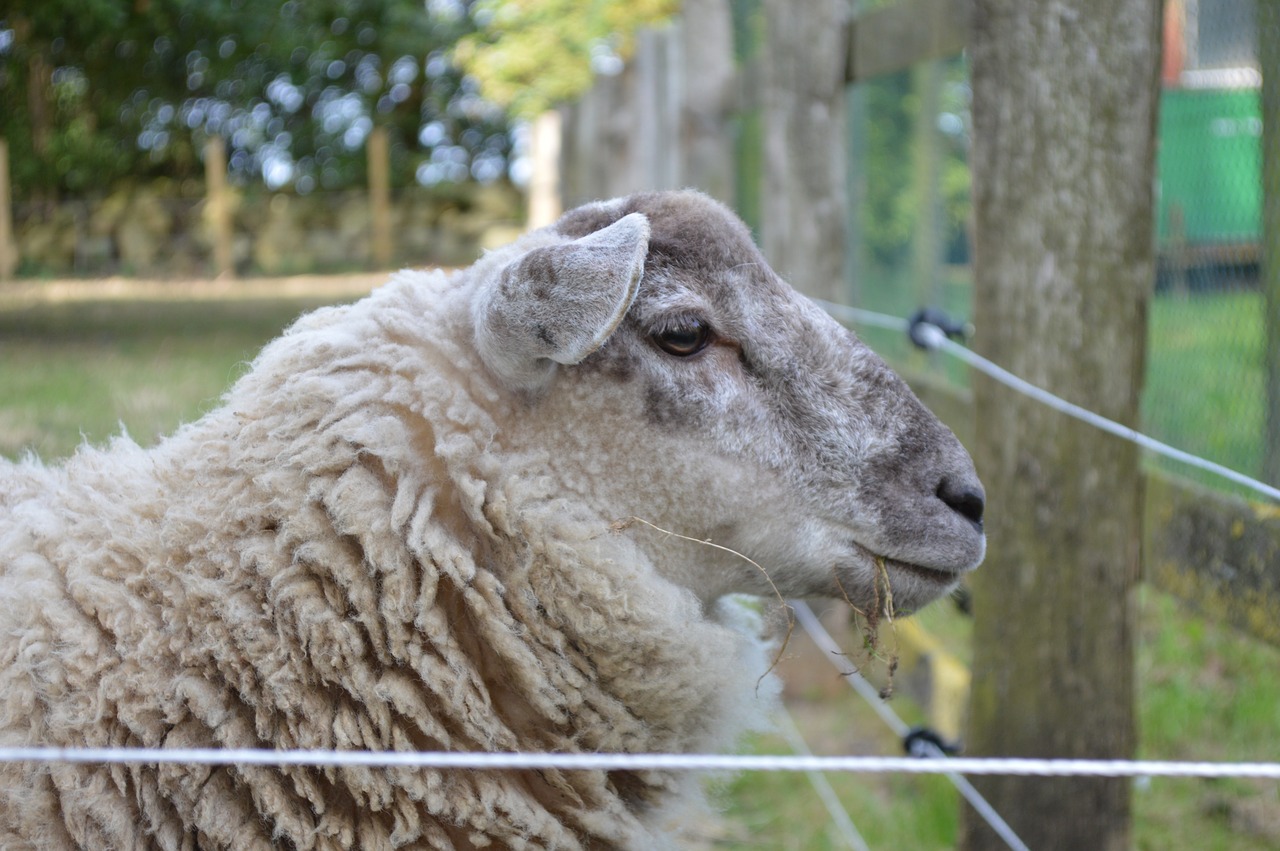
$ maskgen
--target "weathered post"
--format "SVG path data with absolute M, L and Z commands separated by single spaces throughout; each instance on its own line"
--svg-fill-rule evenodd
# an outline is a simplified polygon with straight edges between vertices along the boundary
M 976 347 L 990 359 L 1052 392 L 1123 423 L 1136 423 L 1144 360 L 1147 304 L 1153 275 L 1153 175 L 1161 3 L 1151 0 L 975 0 L 970 43 L 974 123 L 973 172 Z M 986 379 L 976 380 L 976 463 L 988 491 L 989 556 L 973 580 L 975 623 L 969 752 L 975 756 L 1130 758 L 1135 749 L 1132 598 L 1138 576 L 1141 496 L 1138 450 Z M 975 784 L 1031 848 L 1127 849 L 1130 844 L 1130 780 L 1122 779 L 975 777 Z M 1004 843 L 969 809 L 963 817 L 963 849 L 1005 848 Z
M 1280 0 L 1258 0 L 1258 39 L 1262 77 L 1261 101 L 1262 127 L 1262 277 L 1265 311 L 1264 344 L 1266 348 L 1266 443 L 1263 478 L 1273 485 L 1280 485 Z
M 0 137 L 0 281 L 7 281 L 14 275 L 17 263 L 17 250 L 13 235 L 12 220 L 12 201 L 7 140 Z
M 370 209 L 371 243 L 371 257 L 376 269 L 390 268 L 393 252 L 391 226 L 389 144 L 388 134 L 384 127 L 376 126 L 370 133 L 367 140 L 367 151 Z
M 212 136 L 206 141 L 204 158 L 206 182 L 206 224 L 209 228 L 213 251 L 215 275 L 220 278 L 232 278 L 235 274 L 232 241 L 233 237 L 230 200 L 226 182 L 227 162 L 225 143 L 220 136 Z
M 848 205 L 845 175 L 845 88 L 848 51 L 845 32 L 848 5 L 840 0 L 764 0 L 765 35 L 764 160 L 765 170 L 760 234 L 763 251 L 780 274 L 807 295 L 843 302 L 845 287 L 843 238 Z
M 737 70 L 734 61 L 732 12 L 728 0 L 684 0 L 680 30 L 683 63 L 679 109 L 679 184 L 698 187 L 730 206 L 734 205 L 734 142 L 729 127 L 729 116 L 736 103 Z

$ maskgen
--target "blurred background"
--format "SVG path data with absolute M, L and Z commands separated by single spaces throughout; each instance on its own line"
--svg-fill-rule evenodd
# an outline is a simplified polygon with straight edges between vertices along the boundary
M 10 0 L 0 12 L 0 454 L 58 460 L 86 439 L 99 444 L 123 428 L 144 445 L 212 406 L 261 345 L 306 308 L 358 297 L 399 267 L 459 266 L 581 202 L 646 189 L 698 186 L 738 210 L 782 275 L 811 295 L 899 317 L 931 304 L 962 320 L 972 315 L 971 96 L 963 2 L 831 2 L 832 20 L 797 15 L 785 0 L 131 0 Z M 1280 486 L 1280 446 L 1267 438 L 1267 400 L 1280 395 L 1266 371 L 1266 353 L 1280 346 L 1265 322 L 1268 243 L 1280 235 L 1264 231 L 1263 151 L 1280 149 L 1274 114 L 1264 122 L 1264 55 L 1280 38 L 1276 0 L 1168 0 L 1163 9 L 1151 293 L 1141 427 L 1157 439 Z M 1280 641 L 1274 595 L 1280 564 L 1280 514 L 1218 479 L 1147 459 L 1150 475 L 1175 474 L 1197 504 L 1230 507 L 1191 519 L 1153 498 L 1148 556 L 1176 530 L 1187 574 L 1149 572 L 1139 595 L 1137 694 L 1142 757 L 1220 759 L 1278 758 Z M 1137 848 L 1280 848 L 1280 783 L 1163 781 L 1135 788 L 1133 837 Z M 834 624 L 864 669 L 883 687 L 900 667 L 895 705 L 910 721 L 961 734 L 972 625 L 957 606 L 934 606 L 869 651 L 858 628 Z M 725 783 L 725 817 L 703 830 L 707 848 L 847 848 L 848 842 L 799 778 L 756 774 Z M 957 843 L 957 797 L 940 778 L 843 776 L 831 780 L 872 847 L 949 848 Z M 892 754 L 897 746 L 812 649 L 796 644 L 786 667 L 788 704 L 816 752 Z M 970 374 L 958 364 L 913 350 L 902 334 L 867 327 L 859 333 L 906 375 L 940 414 L 969 398 Z M 750 748 L 776 752 L 786 742 L 762 735 Z M 972 415 L 945 418 L 964 439 Z M 1207 605 L 1202 575 L 1212 574 L 1216 598 Z
M 121 276 L 171 280 L 341 272 L 466 262 L 566 206 L 646 188 L 697 185 L 732 204 L 770 245 L 762 199 L 769 198 L 766 123 L 772 89 L 763 0 L 735 0 L 682 11 L 675 0 L 617 3 L 379 0 L 303 3 L 161 0 L 16 0 L 0 18 L 0 143 L 6 151 L 8 227 L 0 229 L 0 277 L 26 279 Z M 1153 435 L 1253 476 L 1263 476 L 1260 270 L 1262 223 L 1259 21 L 1253 0 L 1171 0 L 1166 10 L 1157 185 L 1158 269 L 1144 418 Z M 960 28 L 951 55 L 918 62 L 884 60 L 847 89 L 845 164 L 830 174 L 847 178 L 849 202 L 840 300 L 901 316 L 926 303 L 968 316 L 970 95 Z M 1204 337 L 1191 347 L 1178 329 L 1190 325 Z M 882 346 L 905 356 L 904 342 L 885 336 Z M 786 273 L 785 246 L 770 257 Z

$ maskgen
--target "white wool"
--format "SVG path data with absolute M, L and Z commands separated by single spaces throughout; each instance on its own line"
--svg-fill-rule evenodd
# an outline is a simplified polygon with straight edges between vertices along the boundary
M 357 304 L 314 311 L 268 345 L 216 409 L 146 451 L 122 436 L 103 449 L 84 447 L 61 466 L 0 462 L 0 745 L 580 752 L 711 752 L 727 750 L 744 730 L 761 722 L 777 694 L 758 620 L 725 593 L 851 596 L 866 605 L 878 595 L 875 559 L 888 557 L 894 598 L 916 606 L 943 592 L 981 557 L 980 519 L 940 500 L 939 476 L 980 506 L 980 490 L 963 450 L 864 346 L 809 307 L 761 263 L 741 224 L 704 197 L 682 192 L 589 206 L 456 274 L 405 272 Z M 703 805 L 696 777 L 672 772 L 452 771 L 362 768 L 42 765 L 0 765 L 0 848 L 677 848 L 681 811 Z M 672 356 L 656 337 L 695 317 L 720 335 L 701 357 Z

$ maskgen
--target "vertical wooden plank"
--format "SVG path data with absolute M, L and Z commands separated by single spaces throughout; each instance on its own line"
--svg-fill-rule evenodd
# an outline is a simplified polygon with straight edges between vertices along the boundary
M 1262 282 L 1265 306 L 1266 418 L 1266 450 L 1262 476 L 1269 483 L 1280 486 L 1280 0 L 1257 0 L 1259 58 L 1262 75 L 1261 107 L 1262 117 L 1262 200 L 1263 204 L 1262 249 Z
M 17 247 L 14 240 L 12 222 L 12 197 L 9 166 L 8 143 L 6 139 L 0 137 L 0 281 L 8 281 L 14 274 L 17 264 Z
M 1122 423 L 1136 424 L 1144 361 L 1147 300 L 1154 274 L 1153 173 L 1158 86 L 1160 0 L 976 0 L 972 28 L 974 253 L 976 350 L 1038 386 Z M 1139 572 L 1142 494 L 1138 448 L 1058 413 L 987 378 L 974 379 L 976 414 L 975 464 L 988 490 L 988 558 L 971 581 L 975 614 L 974 661 L 968 751 L 975 756 L 1129 758 L 1135 753 L 1133 595 Z M 1131 846 L 1130 781 L 1123 779 L 986 777 L 973 782 L 1029 847 L 1126 851 Z M 965 809 L 961 847 L 969 851 L 1007 847 L 981 818 Z
M 561 105 L 558 110 L 560 115 L 561 133 L 558 169 L 560 177 L 560 201 L 563 209 L 570 209 L 583 203 L 589 196 L 586 186 L 586 156 L 582 146 L 589 141 L 586 127 L 590 121 L 589 115 L 592 91 L 588 90 L 574 103 Z
M 389 138 L 385 127 L 377 126 L 368 134 L 367 145 L 371 238 L 371 258 L 375 268 L 384 269 L 391 267 L 393 251 L 391 224 L 389 144 Z
M 732 207 L 734 203 L 734 141 L 729 129 L 731 112 L 735 105 L 737 73 L 735 69 L 731 9 L 728 0 L 684 0 L 679 43 L 681 58 L 677 123 L 680 156 L 678 185 L 695 186 Z
M 560 167 L 562 124 L 562 117 L 560 111 L 550 110 L 538 116 L 530 125 L 530 155 L 532 166 L 528 192 L 527 225 L 531 230 L 553 224 L 562 213 L 560 189 Z
M 637 150 L 642 143 L 635 135 L 638 79 L 639 73 L 632 61 L 616 75 L 599 77 L 590 94 L 589 124 L 583 128 L 589 135 L 580 149 L 586 156 L 588 170 L 585 185 L 588 194 L 585 200 L 604 199 L 621 196 L 636 190 L 640 180 L 640 157 Z
M 227 159 L 225 141 L 219 136 L 211 136 L 205 144 L 206 210 L 206 224 L 209 228 L 212 243 L 215 275 L 220 278 L 231 278 L 235 275 L 233 254 L 231 208 L 226 178 L 227 172 Z
M 780 274 L 807 295 L 842 302 L 845 286 L 843 239 L 847 206 L 845 175 L 845 17 L 848 9 L 843 0 L 765 0 L 765 83 L 764 198 L 760 237 L 765 255 Z
M 667 71 L 662 62 L 661 34 L 646 28 L 637 34 L 635 55 L 630 63 L 628 78 L 632 84 L 629 98 L 633 107 L 627 114 L 630 137 L 637 142 L 628 149 L 631 155 L 630 179 L 616 194 L 665 188 L 662 181 L 663 161 L 670 153 L 675 140 L 662 138 L 662 126 L 665 116 L 661 99 L 662 83 Z

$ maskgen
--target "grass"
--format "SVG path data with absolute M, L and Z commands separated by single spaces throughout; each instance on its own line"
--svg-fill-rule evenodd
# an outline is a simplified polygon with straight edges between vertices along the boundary
M 1145 591 L 1138 661 L 1143 756 L 1158 759 L 1225 761 L 1280 761 L 1280 659 L 1280 651 L 1181 610 L 1172 599 Z M 1251 851 L 1280 847 L 1280 783 L 1229 779 L 1220 781 L 1163 780 L 1134 797 L 1141 849 L 1185 848 Z
M 322 302 L 315 298 L 213 301 L 85 301 L 0 309 L 0 453 L 11 458 L 32 450 L 49 462 L 70 454 L 83 439 L 100 444 L 124 427 L 143 445 L 208 409 L 260 348 L 298 314 Z M 1141 756 L 1162 759 L 1280 760 L 1280 651 L 1185 612 L 1171 598 L 1143 589 L 1137 633 Z M 1135 844 L 1140 849 L 1225 849 L 1251 851 L 1280 847 L 1280 782 L 1157 780 L 1138 784 L 1134 800 Z M 724 818 L 707 829 L 704 846 L 719 849 L 788 849 L 816 851 L 841 847 L 820 801 L 802 775 L 757 773 L 730 778 L 718 788 Z M 939 777 L 838 775 L 828 777 L 871 848 L 940 849 L 954 847 L 959 800 L 947 782 Z M 799 636 L 781 671 L 789 679 L 788 704 L 815 753 L 897 754 L 899 745 L 870 710 L 819 661 L 819 673 L 805 672 Z M 1153 342 L 1153 360 L 1178 352 L 1191 368 L 1203 369 L 1208 388 L 1223 384 L 1222 373 L 1200 363 L 1235 350 L 1219 339 L 1231 326 L 1229 316 L 1250 311 L 1250 302 L 1233 294 L 1216 304 L 1160 303 L 1153 312 L 1153 330 L 1172 339 Z M 945 604 L 927 608 L 917 617 L 967 662 L 970 623 Z M 1181 411 L 1193 430 L 1218 424 L 1222 402 L 1211 396 L 1207 415 Z M 787 752 L 782 738 L 762 733 L 747 744 L 754 752 Z M 922 712 L 902 693 L 893 704 L 910 724 L 921 721 Z M 1183 392 L 1178 407 L 1194 404 L 1202 396 Z M 1206 328 L 1193 332 L 1181 327 L 1204 320 Z
M 1172 598 L 1145 587 L 1139 593 L 1136 636 L 1137 708 L 1140 736 L 1139 759 L 1280 762 L 1280 650 L 1188 613 Z M 1136 782 L 1133 800 L 1134 844 L 1139 851 L 1263 851 L 1280 847 L 1280 781 L 1153 779 Z M 872 848 L 942 849 L 954 847 L 958 826 L 959 796 L 940 776 L 827 775 L 861 834 Z M 736 777 L 724 788 L 725 823 L 713 846 L 717 848 L 810 851 L 843 848 L 820 801 L 801 775 L 751 772 Z M 866 705 L 841 683 L 834 688 L 800 660 L 806 640 L 800 636 L 779 673 L 788 683 L 788 705 L 816 754 L 897 755 L 899 744 Z M 915 616 L 965 662 L 969 656 L 970 621 L 949 604 L 935 604 Z M 908 724 L 923 723 L 922 711 L 900 689 L 891 704 Z M 785 741 L 775 734 L 754 736 L 747 749 L 755 753 L 787 753 Z M 878 684 L 884 673 L 868 674 Z
M 0 454 L 13 458 L 30 451 L 47 460 L 68 456 L 82 440 L 99 445 L 123 429 L 144 446 L 212 406 L 262 346 L 301 313 L 322 303 L 314 298 L 186 302 L 180 301 L 128 301 L 66 302 L 0 310 Z
M 1262 473 L 1265 427 L 1263 296 L 1256 289 L 1175 296 L 1164 294 L 1153 299 L 1150 315 L 1148 367 L 1142 406 L 1143 425 L 1152 436 L 1255 478 Z M 1179 466 L 1178 472 L 1213 487 L 1226 487 L 1221 479 Z

